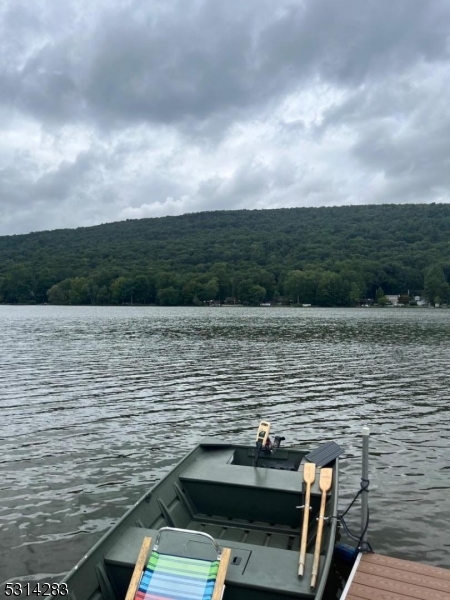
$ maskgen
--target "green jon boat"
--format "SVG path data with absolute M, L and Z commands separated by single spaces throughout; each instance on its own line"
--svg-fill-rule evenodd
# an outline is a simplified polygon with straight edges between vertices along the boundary
M 132 507 L 74 568 L 64 579 L 71 600 L 124 600 L 132 597 L 141 600 L 191 600 L 221 597 L 225 600 L 285 600 L 289 598 L 322 599 L 331 563 L 336 534 L 338 493 L 338 458 L 334 458 L 325 469 L 316 468 L 305 458 L 310 449 L 280 448 L 280 437 L 272 444 L 263 430 L 255 446 L 235 445 L 209 437 L 192 451 Z M 215 566 L 215 576 L 205 575 L 203 595 L 198 595 L 190 571 L 198 566 L 218 565 L 224 548 L 230 548 L 223 570 L 225 586 L 216 597 L 207 593 L 217 572 Z M 127 593 L 140 554 L 148 567 L 143 576 L 138 572 L 137 592 Z M 306 548 L 303 575 L 299 575 L 300 548 L 303 528 L 305 532 Z M 306 480 L 311 468 L 314 481 L 310 487 L 310 511 L 305 511 L 303 505 L 308 502 Z M 316 548 L 319 553 L 316 584 L 311 588 L 311 576 Z M 141 548 L 146 537 L 153 550 L 150 559 Z M 323 491 L 322 476 L 326 470 L 329 474 L 328 491 Z M 310 521 L 302 528 L 306 512 Z M 152 575 L 155 587 L 153 592 L 149 582 Z M 164 580 L 166 587 L 157 587 L 160 580 Z M 163 572 L 155 571 L 157 561 Z M 143 581 L 147 581 L 149 589 L 145 588 Z M 163 571 L 168 563 L 170 571 Z

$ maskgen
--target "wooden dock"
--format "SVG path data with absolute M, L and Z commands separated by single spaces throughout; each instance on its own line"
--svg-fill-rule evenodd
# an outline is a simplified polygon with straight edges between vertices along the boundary
M 450 570 L 398 559 L 376 554 L 359 554 L 340 600 L 450 600 Z

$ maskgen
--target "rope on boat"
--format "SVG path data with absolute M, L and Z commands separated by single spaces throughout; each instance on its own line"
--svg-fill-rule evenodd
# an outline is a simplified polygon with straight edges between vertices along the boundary
M 337 516 L 337 520 L 341 523 L 344 530 L 350 539 L 357 542 L 357 549 L 359 552 L 370 553 L 374 552 L 371 545 L 368 541 L 362 541 L 368 529 L 370 517 L 369 507 L 367 511 L 367 519 L 363 530 L 359 536 L 351 532 L 344 518 L 350 510 L 358 498 L 363 493 L 369 493 L 369 488 L 370 480 L 362 478 L 361 481 L 361 486 L 353 499 L 345 511 Z

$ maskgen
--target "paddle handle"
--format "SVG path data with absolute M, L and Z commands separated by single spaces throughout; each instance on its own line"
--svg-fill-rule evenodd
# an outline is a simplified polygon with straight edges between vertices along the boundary
M 302 577 L 304 573 L 305 562 L 307 541 L 309 522 L 310 505 L 311 489 L 311 483 L 306 483 L 305 503 L 304 508 L 303 523 L 301 541 L 298 572 L 298 576 Z
M 326 491 L 322 491 L 320 510 L 319 514 L 315 549 L 312 569 L 311 576 L 311 588 L 315 587 L 317 578 L 322 540 L 324 521 L 326 503 L 327 493 Z

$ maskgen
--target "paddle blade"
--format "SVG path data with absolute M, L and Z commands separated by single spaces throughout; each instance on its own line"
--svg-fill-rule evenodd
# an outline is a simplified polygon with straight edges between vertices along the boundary
M 332 483 L 333 468 L 324 468 L 322 469 L 321 469 L 319 485 L 321 491 L 323 492 L 327 492 L 331 489 Z
M 312 484 L 314 483 L 316 475 L 316 465 L 313 463 L 305 463 L 304 465 L 303 474 L 303 478 L 305 483 L 313 485 Z

